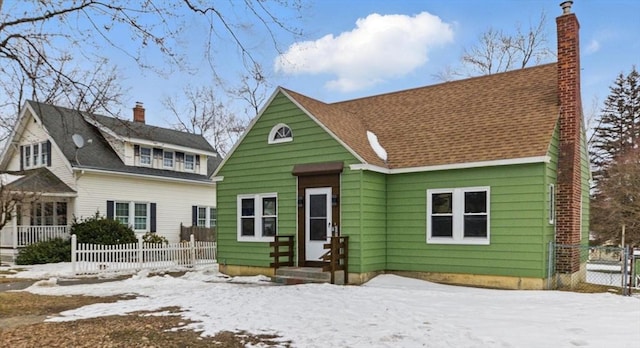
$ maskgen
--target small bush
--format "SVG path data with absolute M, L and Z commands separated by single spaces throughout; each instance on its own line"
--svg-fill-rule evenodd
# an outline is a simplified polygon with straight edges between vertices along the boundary
M 94 217 L 87 218 L 79 222 L 75 220 L 71 227 L 71 233 L 76 235 L 78 243 L 83 243 L 107 245 L 117 244 L 136 243 L 137 238 L 133 230 L 128 226 L 122 224 L 118 221 L 101 217 L 96 213 Z
M 143 235 L 143 242 L 145 243 L 164 244 L 168 244 L 168 240 L 163 236 L 157 235 L 156 233 L 148 232 Z
M 69 239 L 56 238 L 50 240 L 36 243 L 29 245 L 25 248 L 21 249 L 16 259 L 16 264 L 21 265 L 46 264 L 50 263 L 67 262 L 71 262 L 71 243 Z

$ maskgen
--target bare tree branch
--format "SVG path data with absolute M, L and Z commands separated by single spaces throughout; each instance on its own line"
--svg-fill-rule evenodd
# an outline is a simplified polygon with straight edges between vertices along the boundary
M 434 77 L 440 80 L 448 81 L 454 78 L 467 76 L 488 75 L 520 68 L 524 68 L 532 64 L 539 64 L 554 55 L 548 47 L 548 41 L 544 30 L 546 22 L 546 14 L 543 12 L 537 22 L 531 26 L 524 32 L 518 23 L 514 34 L 509 34 L 503 31 L 490 27 L 480 35 L 476 44 L 464 49 L 460 60 L 462 66 L 455 68 L 447 67 L 445 71 L 435 74 Z

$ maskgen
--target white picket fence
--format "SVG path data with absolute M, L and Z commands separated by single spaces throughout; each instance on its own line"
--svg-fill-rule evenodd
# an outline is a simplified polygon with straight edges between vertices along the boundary
M 192 268 L 198 265 L 216 264 L 216 242 L 209 242 L 195 241 L 194 236 L 190 235 L 190 241 L 186 242 L 164 244 L 160 243 L 144 243 L 141 239 L 136 243 L 112 245 L 104 245 L 77 243 L 76 235 L 71 235 L 72 259 L 72 269 L 75 275 L 115 273 L 127 273 L 144 269 L 157 271 L 182 270 Z

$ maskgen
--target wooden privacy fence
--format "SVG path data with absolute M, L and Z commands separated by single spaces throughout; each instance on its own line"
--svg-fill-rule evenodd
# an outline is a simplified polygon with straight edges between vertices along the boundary
M 109 245 L 78 243 L 75 233 L 71 238 L 71 247 L 72 269 L 75 275 L 112 273 L 138 271 L 143 269 L 154 270 L 166 270 L 190 268 L 200 265 L 216 264 L 216 242 L 211 242 L 196 241 L 192 234 L 188 242 L 172 243 L 165 244 L 161 243 L 144 243 L 141 239 L 136 243 Z
M 189 240 L 190 236 L 194 235 L 196 241 L 200 241 L 215 242 L 216 240 L 216 228 L 211 226 L 211 228 L 200 226 L 190 226 L 188 227 L 181 224 L 180 227 L 180 238 L 183 242 Z

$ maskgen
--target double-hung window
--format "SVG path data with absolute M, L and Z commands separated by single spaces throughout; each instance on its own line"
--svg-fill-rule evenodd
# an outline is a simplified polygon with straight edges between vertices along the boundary
M 185 154 L 184 157 L 184 170 L 187 171 L 194 171 L 195 167 L 195 155 L 191 154 Z
M 469 188 L 441 189 L 427 190 L 427 243 L 440 244 L 490 244 L 490 221 L 489 217 L 490 197 L 490 187 L 471 187 Z
M 174 152 L 170 151 L 164 151 L 163 154 L 163 166 L 166 168 L 173 168 L 174 166 Z
M 123 202 L 115 201 L 114 219 L 123 224 L 130 226 L 135 231 L 149 231 L 150 212 L 149 203 L 139 202 Z
M 269 194 L 239 195 L 237 204 L 238 214 L 238 241 L 273 241 L 272 237 L 277 234 L 277 196 L 274 192 Z
M 147 230 L 148 224 L 148 204 L 144 203 L 134 203 L 134 225 L 133 230 Z
M 147 147 L 140 147 L 140 157 L 139 162 L 140 160 L 140 165 L 147 166 L 151 166 L 152 160 L 152 149 Z
M 24 166 L 25 168 L 29 168 L 32 167 L 31 162 L 31 153 L 32 147 L 28 145 L 29 146 L 25 146 L 24 151 Z
M 115 217 L 114 215 L 115 220 L 125 225 L 129 225 L 129 202 L 116 202 L 115 205 Z
M 35 167 L 39 166 L 40 156 L 39 157 L 40 144 L 35 144 L 33 147 L 33 166 Z
M 198 226 L 210 228 L 211 227 L 216 227 L 217 223 L 217 212 L 216 208 L 203 206 L 198 206 L 196 212 L 197 212 L 196 221 L 196 225 Z

